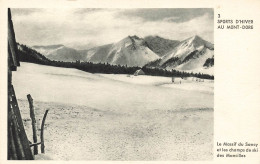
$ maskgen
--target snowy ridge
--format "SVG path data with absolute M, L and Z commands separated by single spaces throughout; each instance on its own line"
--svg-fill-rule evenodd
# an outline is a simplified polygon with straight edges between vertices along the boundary
M 162 57 L 162 59 L 161 63 L 163 63 L 167 61 L 168 60 L 173 57 L 177 57 L 181 59 L 183 59 L 190 53 L 196 50 L 202 50 L 204 47 L 210 49 L 214 49 L 214 45 L 204 40 L 198 36 L 194 36 L 192 37 L 187 39 L 183 41 L 174 49 L 169 53 Z
M 211 43 L 206 41 L 200 37 L 196 35 L 194 36 L 189 38 L 181 42 L 171 51 L 165 55 L 163 56 L 158 60 L 148 64 L 147 66 L 150 67 L 155 67 L 164 68 L 169 70 L 174 69 L 182 71 L 195 72 L 193 73 L 204 72 L 208 72 L 212 75 L 214 74 L 213 69 L 210 69 L 211 71 L 204 71 L 204 69 L 208 69 L 210 68 L 204 68 L 203 66 L 206 61 L 208 58 L 212 58 L 214 55 L 214 45 Z

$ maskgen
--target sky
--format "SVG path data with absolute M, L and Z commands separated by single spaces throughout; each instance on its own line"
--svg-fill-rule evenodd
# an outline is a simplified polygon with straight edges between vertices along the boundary
M 171 8 L 160 9 L 154 8 L 149 9 L 135 8 L 128 9 L 94 8 L 50 8 L 46 9 L 42 8 L 13 8 L 11 9 L 16 38 L 17 42 L 30 46 L 37 45 L 44 45 L 63 44 L 69 47 L 80 49 L 87 49 L 96 46 L 117 42 L 130 35 L 136 35 L 140 37 L 155 35 L 168 39 L 177 40 L 183 40 L 198 34 L 204 39 L 213 43 L 214 43 L 214 13 L 213 9 L 207 8 L 200 9 L 200 8 L 195 9 L 191 8 L 184 9 L 178 8 L 175 9 Z

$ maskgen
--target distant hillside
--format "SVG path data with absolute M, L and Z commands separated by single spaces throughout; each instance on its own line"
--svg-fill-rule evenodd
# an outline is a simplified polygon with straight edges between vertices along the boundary
M 19 60 L 21 61 L 35 63 L 41 63 L 39 64 L 48 63 L 52 61 L 50 60 L 46 57 L 40 53 L 35 50 L 30 48 L 25 45 L 17 43 L 18 44 L 18 48 Z
M 32 48 L 41 53 L 47 57 L 52 60 L 61 61 L 72 61 L 81 60 L 82 58 L 79 52 L 76 50 L 72 48 L 69 48 L 65 46 L 60 44 L 61 45 L 57 45 L 39 46 L 33 46 Z
M 110 49 L 111 48 L 113 44 L 109 44 L 105 45 L 96 47 L 86 50 L 79 50 L 80 55 L 81 54 L 83 62 L 84 61 L 90 61 L 95 63 L 99 63 L 99 62 L 103 63 L 107 62 L 106 57 L 109 53 Z

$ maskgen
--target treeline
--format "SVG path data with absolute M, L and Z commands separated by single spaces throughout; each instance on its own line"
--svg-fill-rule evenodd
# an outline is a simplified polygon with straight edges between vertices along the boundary
M 145 73 L 145 74 L 153 76 L 157 76 L 174 77 L 179 77 L 183 78 L 188 77 L 195 77 L 205 79 L 211 79 L 213 80 L 214 78 L 215 77 L 207 74 L 197 73 L 190 72 L 192 73 L 181 71 L 173 70 L 169 71 L 164 69 L 154 68 L 143 67 L 142 69 Z
M 205 62 L 203 66 L 206 67 L 210 67 L 214 66 L 214 55 L 212 58 L 208 58 Z
M 46 63 L 51 63 L 52 61 L 33 49 L 30 48 L 25 45 L 24 45 L 17 43 L 18 47 L 19 60 L 21 61 L 35 63 L 40 64 L 44 64 L 49 65 Z
M 36 51 L 30 48 L 25 45 L 18 45 L 19 57 L 20 61 L 52 66 L 59 67 L 71 68 L 75 68 L 86 72 L 95 73 L 116 74 L 134 74 L 136 70 L 141 69 L 145 72 L 145 74 L 154 76 L 179 77 L 195 77 L 207 79 L 214 79 L 214 76 L 203 74 L 191 73 L 174 70 L 169 71 L 164 69 L 143 67 L 144 68 L 138 67 L 130 67 L 122 65 L 112 65 L 108 63 L 102 63 L 82 62 L 78 61 L 72 62 L 54 61 L 47 58 L 43 55 Z

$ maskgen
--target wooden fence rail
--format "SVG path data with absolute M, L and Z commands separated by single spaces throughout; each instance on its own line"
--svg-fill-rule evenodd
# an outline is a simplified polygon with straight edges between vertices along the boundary
M 27 96 L 27 98 L 29 103 L 30 111 L 30 115 L 32 122 L 33 138 L 33 142 L 35 143 L 30 144 L 30 147 L 34 147 L 34 155 L 37 155 L 38 153 L 38 145 L 41 145 L 41 153 L 45 153 L 44 136 L 44 129 L 45 121 L 47 116 L 48 110 L 46 110 L 42 120 L 40 136 L 41 142 L 37 143 L 37 136 L 36 123 L 35 114 L 34 110 L 33 99 L 29 93 Z

